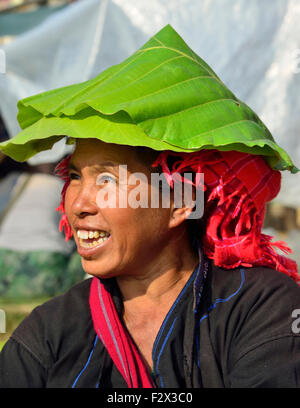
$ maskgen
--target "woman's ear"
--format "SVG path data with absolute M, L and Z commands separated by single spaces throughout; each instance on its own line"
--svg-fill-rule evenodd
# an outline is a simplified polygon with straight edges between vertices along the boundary
M 176 197 L 176 192 L 173 191 L 171 205 L 172 206 L 171 211 L 170 223 L 169 224 L 170 228 L 176 227 L 188 219 L 190 215 L 193 211 L 195 206 L 195 202 L 196 194 L 194 185 L 189 187 L 191 187 L 187 195 L 181 192 L 180 197 L 179 206 Z
M 193 208 L 182 206 L 184 207 L 178 208 L 173 208 L 171 214 L 169 225 L 170 228 L 173 228 L 178 226 L 188 219 L 193 210 Z

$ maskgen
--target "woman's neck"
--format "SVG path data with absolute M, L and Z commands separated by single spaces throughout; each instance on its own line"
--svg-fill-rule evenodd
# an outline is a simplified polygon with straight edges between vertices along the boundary
M 153 257 L 155 261 L 148 265 L 142 265 L 140 269 L 139 273 L 132 274 L 125 276 L 119 276 L 116 278 L 122 295 L 125 309 L 130 305 L 140 307 L 155 306 L 170 301 L 175 300 L 193 272 L 199 261 L 198 256 L 191 248 L 188 241 L 183 245 L 181 240 L 180 248 L 174 248 L 177 244 L 176 240 L 169 245 L 163 248 L 159 256 Z

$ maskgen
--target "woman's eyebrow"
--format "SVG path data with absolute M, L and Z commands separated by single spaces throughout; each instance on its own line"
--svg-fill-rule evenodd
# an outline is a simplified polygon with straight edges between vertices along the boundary
M 113 167 L 118 167 L 119 165 L 120 164 L 109 161 L 104 161 L 106 162 L 102 162 L 95 165 L 95 168 L 99 168 L 101 169 L 109 167 L 111 168 L 111 167 L 115 168 Z
M 77 167 L 73 164 L 74 163 L 69 162 L 67 167 L 69 171 L 70 170 L 73 170 L 78 171 Z

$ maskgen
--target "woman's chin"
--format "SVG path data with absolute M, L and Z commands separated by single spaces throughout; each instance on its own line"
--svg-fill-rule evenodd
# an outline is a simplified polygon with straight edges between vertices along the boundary
M 87 258 L 81 257 L 82 268 L 87 275 L 94 276 L 100 278 L 106 279 L 107 278 L 111 278 L 115 276 L 114 272 L 111 268 L 107 268 L 103 263 L 104 262 L 97 262 L 96 260 Z

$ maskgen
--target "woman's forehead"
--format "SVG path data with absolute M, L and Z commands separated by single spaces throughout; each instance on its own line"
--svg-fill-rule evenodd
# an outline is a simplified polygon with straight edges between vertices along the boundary
M 74 152 L 72 156 L 72 160 L 79 159 L 93 160 L 98 158 L 101 160 L 107 157 L 115 158 L 115 160 L 129 158 L 134 154 L 134 148 L 127 146 L 114 144 L 110 143 L 106 143 L 96 139 L 79 139 L 76 143 Z
M 80 139 L 76 141 L 75 149 L 70 161 L 70 164 L 77 167 L 88 166 L 97 166 L 100 164 L 105 163 L 111 165 L 120 165 L 125 164 L 129 167 L 148 167 L 141 159 L 137 148 L 131 146 L 106 143 L 96 139 Z

